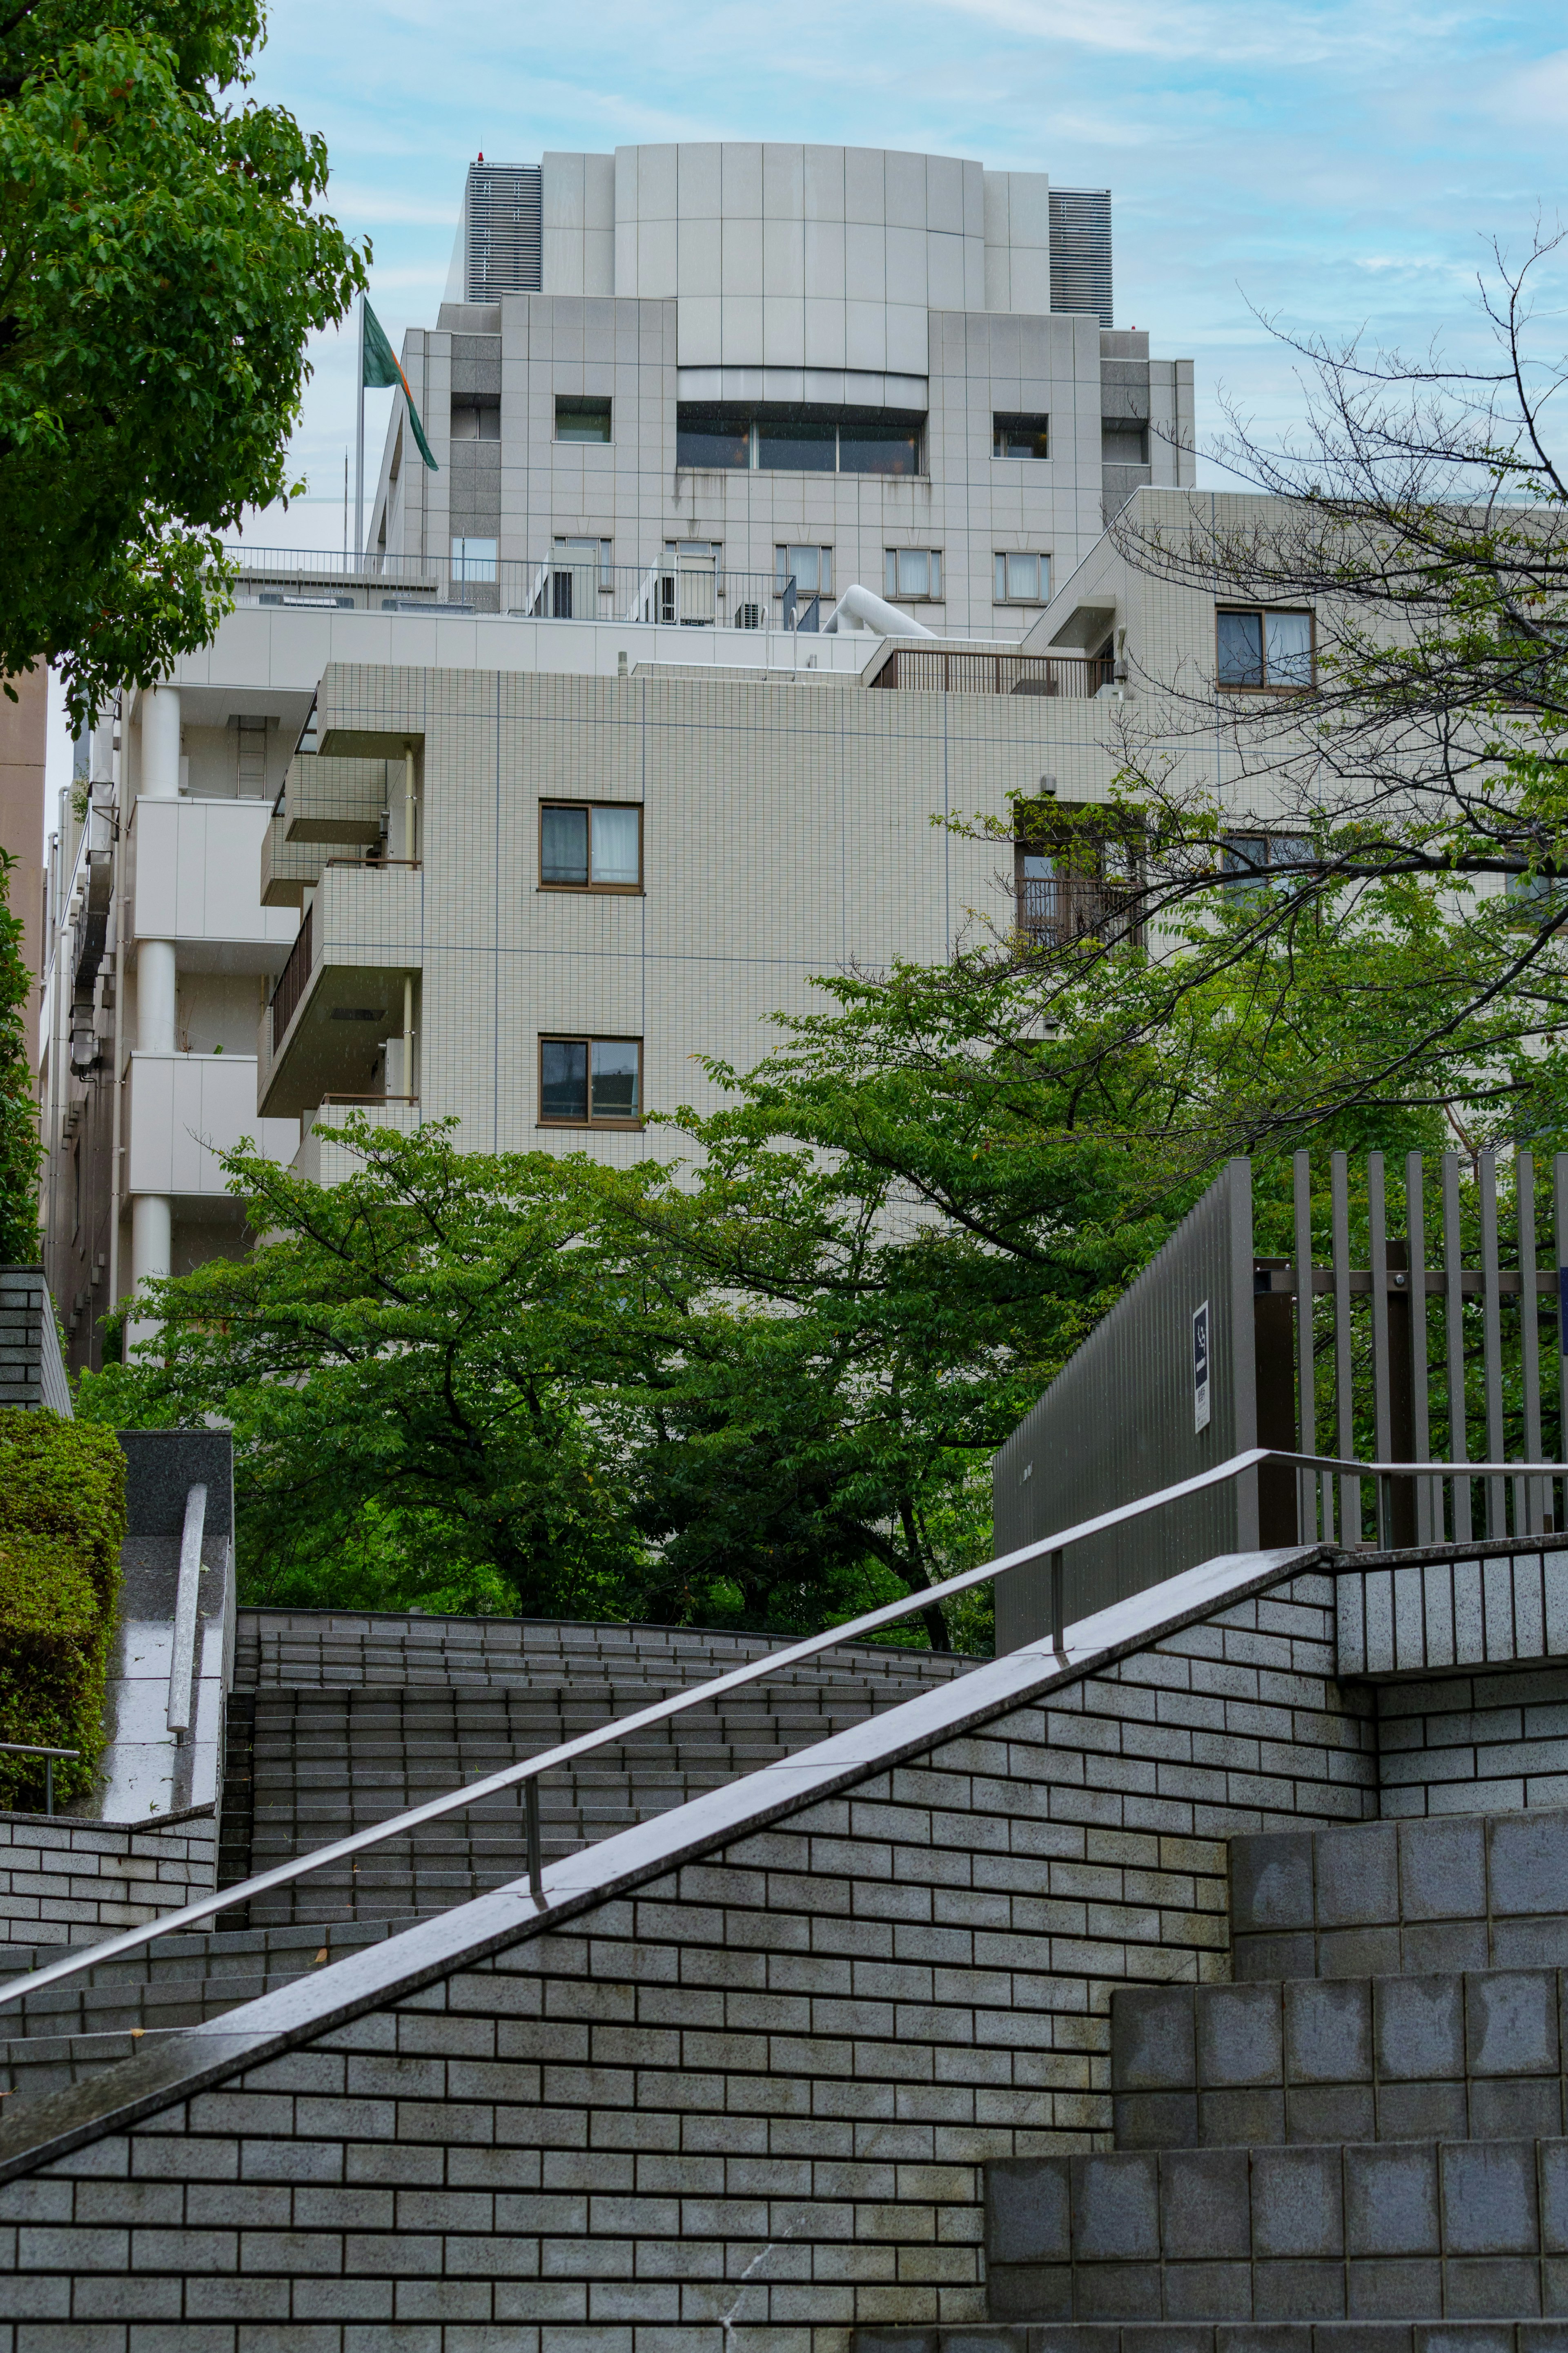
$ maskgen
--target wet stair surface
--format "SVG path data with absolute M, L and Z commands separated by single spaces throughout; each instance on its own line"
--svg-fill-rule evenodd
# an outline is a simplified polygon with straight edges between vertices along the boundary
M 1230 1841 L 1235 1982 L 1119 1989 L 1110 2007 L 1114 2150 L 994 2161 L 984 2168 L 988 2327 L 857 2330 L 854 2353 L 1568 2353 L 1568 1813 L 1555 1811 L 1252 1835 Z
M 759 1638 L 637 1627 L 245 1610 L 240 1613 L 220 1838 L 220 1888 L 336 1840 L 778 1648 Z M 148 2048 L 150 2039 L 211 2019 L 407 1924 L 522 1876 L 527 1869 L 522 1803 L 510 1792 L 217 1916 L 209 1929 L 168 1936 L 0 2012 L 0 2094 L 14 2098 L 61 2087 Z M 542 1848 L 547 1863 L 966 1672 L 966 1661 L 864 1644 L 845 1646 L 601 1751 L 546 1778 L 542 1792 Z M 7 1977 L 44 1965 L 65 1948 L 5 1947 Z

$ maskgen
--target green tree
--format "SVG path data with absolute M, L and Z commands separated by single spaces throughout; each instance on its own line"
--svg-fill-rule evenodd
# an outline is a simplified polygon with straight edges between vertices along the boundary
M 638 1295 L 639 1271 L 614 1259 L 590 1196 L 576 1195 L 547 1155 L 461 1155 L 440 1125 L 404 1137 L 353 1119 L 340 1134 L 361 1156 L 357 1172 L 333 1188 L 316 1186 L 243 1149 L 228 1164 L 264 1244 L 241 1262 L 217 1259 L 153 1293 L 164 1332 L 139 1363 L 83 1377 L 78 1410 L 95 1419 L 140 1424 L 220 1416 L 234 1427 L 246 1590 L 254 1598 L 343 1599 L 340 1571 L 356 1595 L 458 1594 L 532 1614 L 612 1615 L 637 1575 L 643 1549 L 631 1510 L 617 1394 L 644 1364 L 651 1309 Z
M 8 879 L 16 860 L 0 849 L 0 1263 L 35 1263 L 38 1256 L 37 1190 L 41 1149 L 24 1012 L 35 984 L 22 953 L 23 923 L 8 907 Z
M 288 490 L 288 446 L 299 416 L 307 335 L 342 316 L 364 277 L 364 260 L 320 204 L 327 181 L 326 148 L 283 111 L 243 97 L 265 22 L 256 0 L 146 0 L 113 16 L 84 0 L 26 0 L 0 18 L 0 534 L 8 554 L 0 597 L 0 678 L 48 659 L 62 670 L 73 719 L 81 720 L 115 685 L 153 681 L 178 654 L 205 643 L 226 607 L 228 577 L 216 534 Z

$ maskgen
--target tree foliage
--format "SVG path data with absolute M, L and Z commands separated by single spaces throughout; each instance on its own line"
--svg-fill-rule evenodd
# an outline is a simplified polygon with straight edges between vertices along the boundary
M 0 677 L 46 659 L 60 667 L 76 721 L 122 682 L 149 683 L 208 638 L 226 607 L 228 577 L 216 534 L 288 490 L 288 443 L 299 416 L 307 335 L 342 316 L 363 277 L 363 259 L 320 204 L 327 181 L 326 148 L 282 110 L 244 97 L 264 21 L 253 0 L 145 0 L 111 16 L 85 0 L 26 0 L 0 20 L 0 533 L 8 554 L 0 602 Z
M 11 854 L 0 848 L 0 1263 L 35 1263 L 38 1255 L 37 1187 L 42 1149 L 24 1016 L 35 983 L 22 952 L 23 923 L 7 906 L 8 879 L 16 862 Z

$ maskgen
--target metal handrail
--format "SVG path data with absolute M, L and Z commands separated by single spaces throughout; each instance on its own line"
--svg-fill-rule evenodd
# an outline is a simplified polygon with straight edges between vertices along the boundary
M 80 1757 L 79 1749 L 49 1747 L 35 1744 L 0 1742 L 0 1753 L 41 1756 L 46 1758 L 46 1815 L 51 1819 L 54 1813 L 53 1787 L 54 1759 L 58 1758 L 74 1760 Z
M 0 1985 L 0 2004 L 22 1998 L 368 1849 L 519 1785 L 525 1788 L 527 1873 L 531 1895 L 538 1908 L 544 1909 L 538 1788 L 544 1773 L 819 1653 L 904 1620 L 1043 1556 L 1052 1560 L 1053 1644 L 1065 1664 L 1067 1654 L 1060 1620 L 1061 1556 L 1068 1546 L 1272 1462 L 1303 1472 L 1335 1472 L 1385 1482 L 1406 1476 L 1540 1475 L 1568 1478 L 1568 1463 L 1365 1462 L 1254 1447 L 1203 1472 L 1058 1531 L 945 1580 L 700 1683 L 399 1814 L 104 1941 L 81 1947 L 43 1968 Z

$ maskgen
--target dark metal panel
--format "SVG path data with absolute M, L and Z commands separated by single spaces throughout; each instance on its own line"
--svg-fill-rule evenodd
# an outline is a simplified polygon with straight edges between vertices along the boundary
M 999 1451 L 994 1467 L 994 1540 L 998 1553 L 1022 1546 L 1077 1520 L 1182 1480 L 1258 1443 L 1250 1164 L 1234 1159 L 1157 1256 L 1088 1339 Z M 1255 1473 L 1206 1492 L 1140 1524 L 1075 1546 L 1064 1565 L 1062 1609 L 1068 1623 L 1216 1555 L 1256 1546 L 1258 1540 L 1258 1486 Z M 1043 1560 L 1011 1572 L 996 1588 L 997 1651 L 1011 1651 L 1052 1630 L 1049 1563 Z M 1206 1301 L 1209 1308 L 1210 1403 L 1207 1427 L 1194 1429 L 1194 1314 Z

